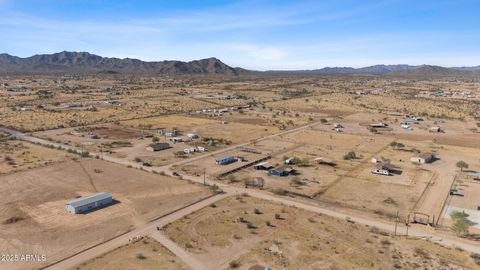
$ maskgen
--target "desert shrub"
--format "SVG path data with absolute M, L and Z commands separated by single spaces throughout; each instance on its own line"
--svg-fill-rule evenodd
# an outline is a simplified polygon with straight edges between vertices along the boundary
M 136 258 L 140 260 L 145 260 L 146 258 L 142 253 L 138 253 L 137 255 L 136 253 Z
M 343 160 L 351 160 L 356 159 L 358 158 L 355 152 L 353 151 L 348 152 L 347 154 L 345 154 L 343 158 L 345 159 Z
M 256 208 L 255 207 L 254 212 L 255 214 L 260 215 L 264 213 L 260 210 Z
M 235 269 L 235 268 L 239 268 L 241 264 L 238 261 L 234 260 L 235 261 L 231 261 L 229 264 L 230 268 Z

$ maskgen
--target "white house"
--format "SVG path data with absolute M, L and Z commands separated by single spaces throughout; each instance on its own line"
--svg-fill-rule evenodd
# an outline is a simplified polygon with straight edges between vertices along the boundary
M 197 139 L 199 136 L 197 134 L 193 133 L 189 133 L 188 132 L 187 137 L 192 140 L 194 139 Z
M 187 148 L 183 150 L 185 154 L 186 153 L 187 154 L 194 153 L 196 149 L 193 147 L 189 147 L 191 148 Z

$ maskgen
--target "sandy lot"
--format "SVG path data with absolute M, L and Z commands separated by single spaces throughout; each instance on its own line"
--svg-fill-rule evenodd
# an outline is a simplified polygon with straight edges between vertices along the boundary
M 157 269 L 168 270 L 187 269 L 179 259 L 162 245 L 153 239 L 147 237 L 139 241 L 125 245 L 100 256 L 90 261 L 84 263 L 70 270 L 108 270 L 112 269 L 119 270 L 142 269 L 149 270 L 153 270 Z
M 0 197 L 0 250 L 10 254 L 27 253 L 45 254 L 47 258 L 46 263 L 50 263 L 120 234 L 148 221 L 205 197 L 212 193 L 199 185 L 191 184 L 163 176 L 144 172 L 119 165 L 94 159 L 81 159 L 77 161 L 72 161 L 0 177 L 0 189 L 3 193 Z M 64 210 L 64 204 L 75 197 L 93 194 L 101 191 L 109 192 L 117 203 L 110 206 L 87 214 L 71 215 Z M 34 269 L 38 264 L 21 264 L 9 265 L 1 264 L 0 269 Z
M 416 268 L 429 269 L 449 268 L 454 269 L 466 269 L 478 267 L 465 252 L 444 248 L 426 241 L 392 237 L 374 228 L 370 228 L 297 209 L 239 195 L 225 199 L 209 207 L 203 209 L 167 226 L 165 230 L 169 237 L 204 262 L 212 269 L 232 268 L 247 269 L 253 265 L 269 266 L 273 269 L 390 269 L 395 268 L 412 269 Z
M 18 141 L 4 141 L 0 143 L 0 174 L 10 173 L 18 171 L 30 169 L 63 161 L 74 156 L 63 151 L 42 147 L 34 144 Z

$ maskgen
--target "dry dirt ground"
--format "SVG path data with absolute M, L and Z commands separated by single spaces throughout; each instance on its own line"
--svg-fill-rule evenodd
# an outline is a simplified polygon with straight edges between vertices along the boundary
M 2 193 L 0 200 L 0 250 L 9 254 L 30 253 L 45 254 L 47 258 L 46 264 L 51 263 L 127 231 L 150 220 L 197 201 L 211 194 L 210 191 L 198 185 L 155 174 L 145 172 L 120 165 L 94 159 L 80 159 L 22 172 L 0 176 L 0 189 Z M 64 210 L 64 204 L 77 197 L 104 191 L 112 194 L 115 204 L 87 214 L 71 215 Z M 38 264 L 21 264 L 9 265 L 1 264 L 0 269 L 32 269 L 38 267 Z
M 146 237 L 142 239 L 120 247 L 71 269 L 72 270 L 129 270 L 133 269 L 156 270 L 158 269 L 167 270 L 188 269 L 178 258 L 162 245 L 149 237 Z
M 370 228 L 352 223 L 347 220 L 341 220 L 241 195 L 237 195 L 223 200 L 166 226 L 165 231 L 170 238 L 207 265 L 211 269 L 224 269 L 231 268 L 246 269 L 257 264 L 275 269 L 427 269 L 476 269 L 480 268 L 468 254 L 460 250 L 444 248 L 427 241 L 393 237 L 375 228 Z
M 277 127 L 269 125 L 265 125 L 254 123 L 228 122 L 213 118 L 211 119 L 200 117 L 175 115 L 169 116 L 155 117 L 138 120 L 133 120 L 122 122 L 123 124 L 134 127 L 138 127 L 138 125 L 151 125 L 153 129 L 162 128 L 169 130 L 175 128 L 179 129 L 182 133 L 186 134 L 192 132 L 196 133 L 201 137 L 221 138 L 231 142 L 232 144 L 246 142 L 280 131 Z
M 61 162 L 74 155 L 65 153 L 67 152 L 47 148 L 26 142 L 12 140 L 10 141 L 4 141 L 0 142 L 0 174 L 10 173 L 18 171 L 25 170 L 47 165 L 58 162 Z

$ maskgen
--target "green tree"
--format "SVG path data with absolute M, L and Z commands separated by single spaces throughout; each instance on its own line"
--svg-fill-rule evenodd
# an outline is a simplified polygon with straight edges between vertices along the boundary
M 470 222 L 468 219 L 469 215 L 463 211 L 462 212 L 458 211 L 453 211 L 455 212 L 450 213 L 450 215 L 454 223 L 451 227 L 452 230 L 459 236 L 465 236 L 469 231 Z
M 457 162 L 456 165 L 457 167 L 461 169 L 461 171 L 464 171 L 462 170 L 469 167 L 469 166 L 465 161 L 461 160 Z

